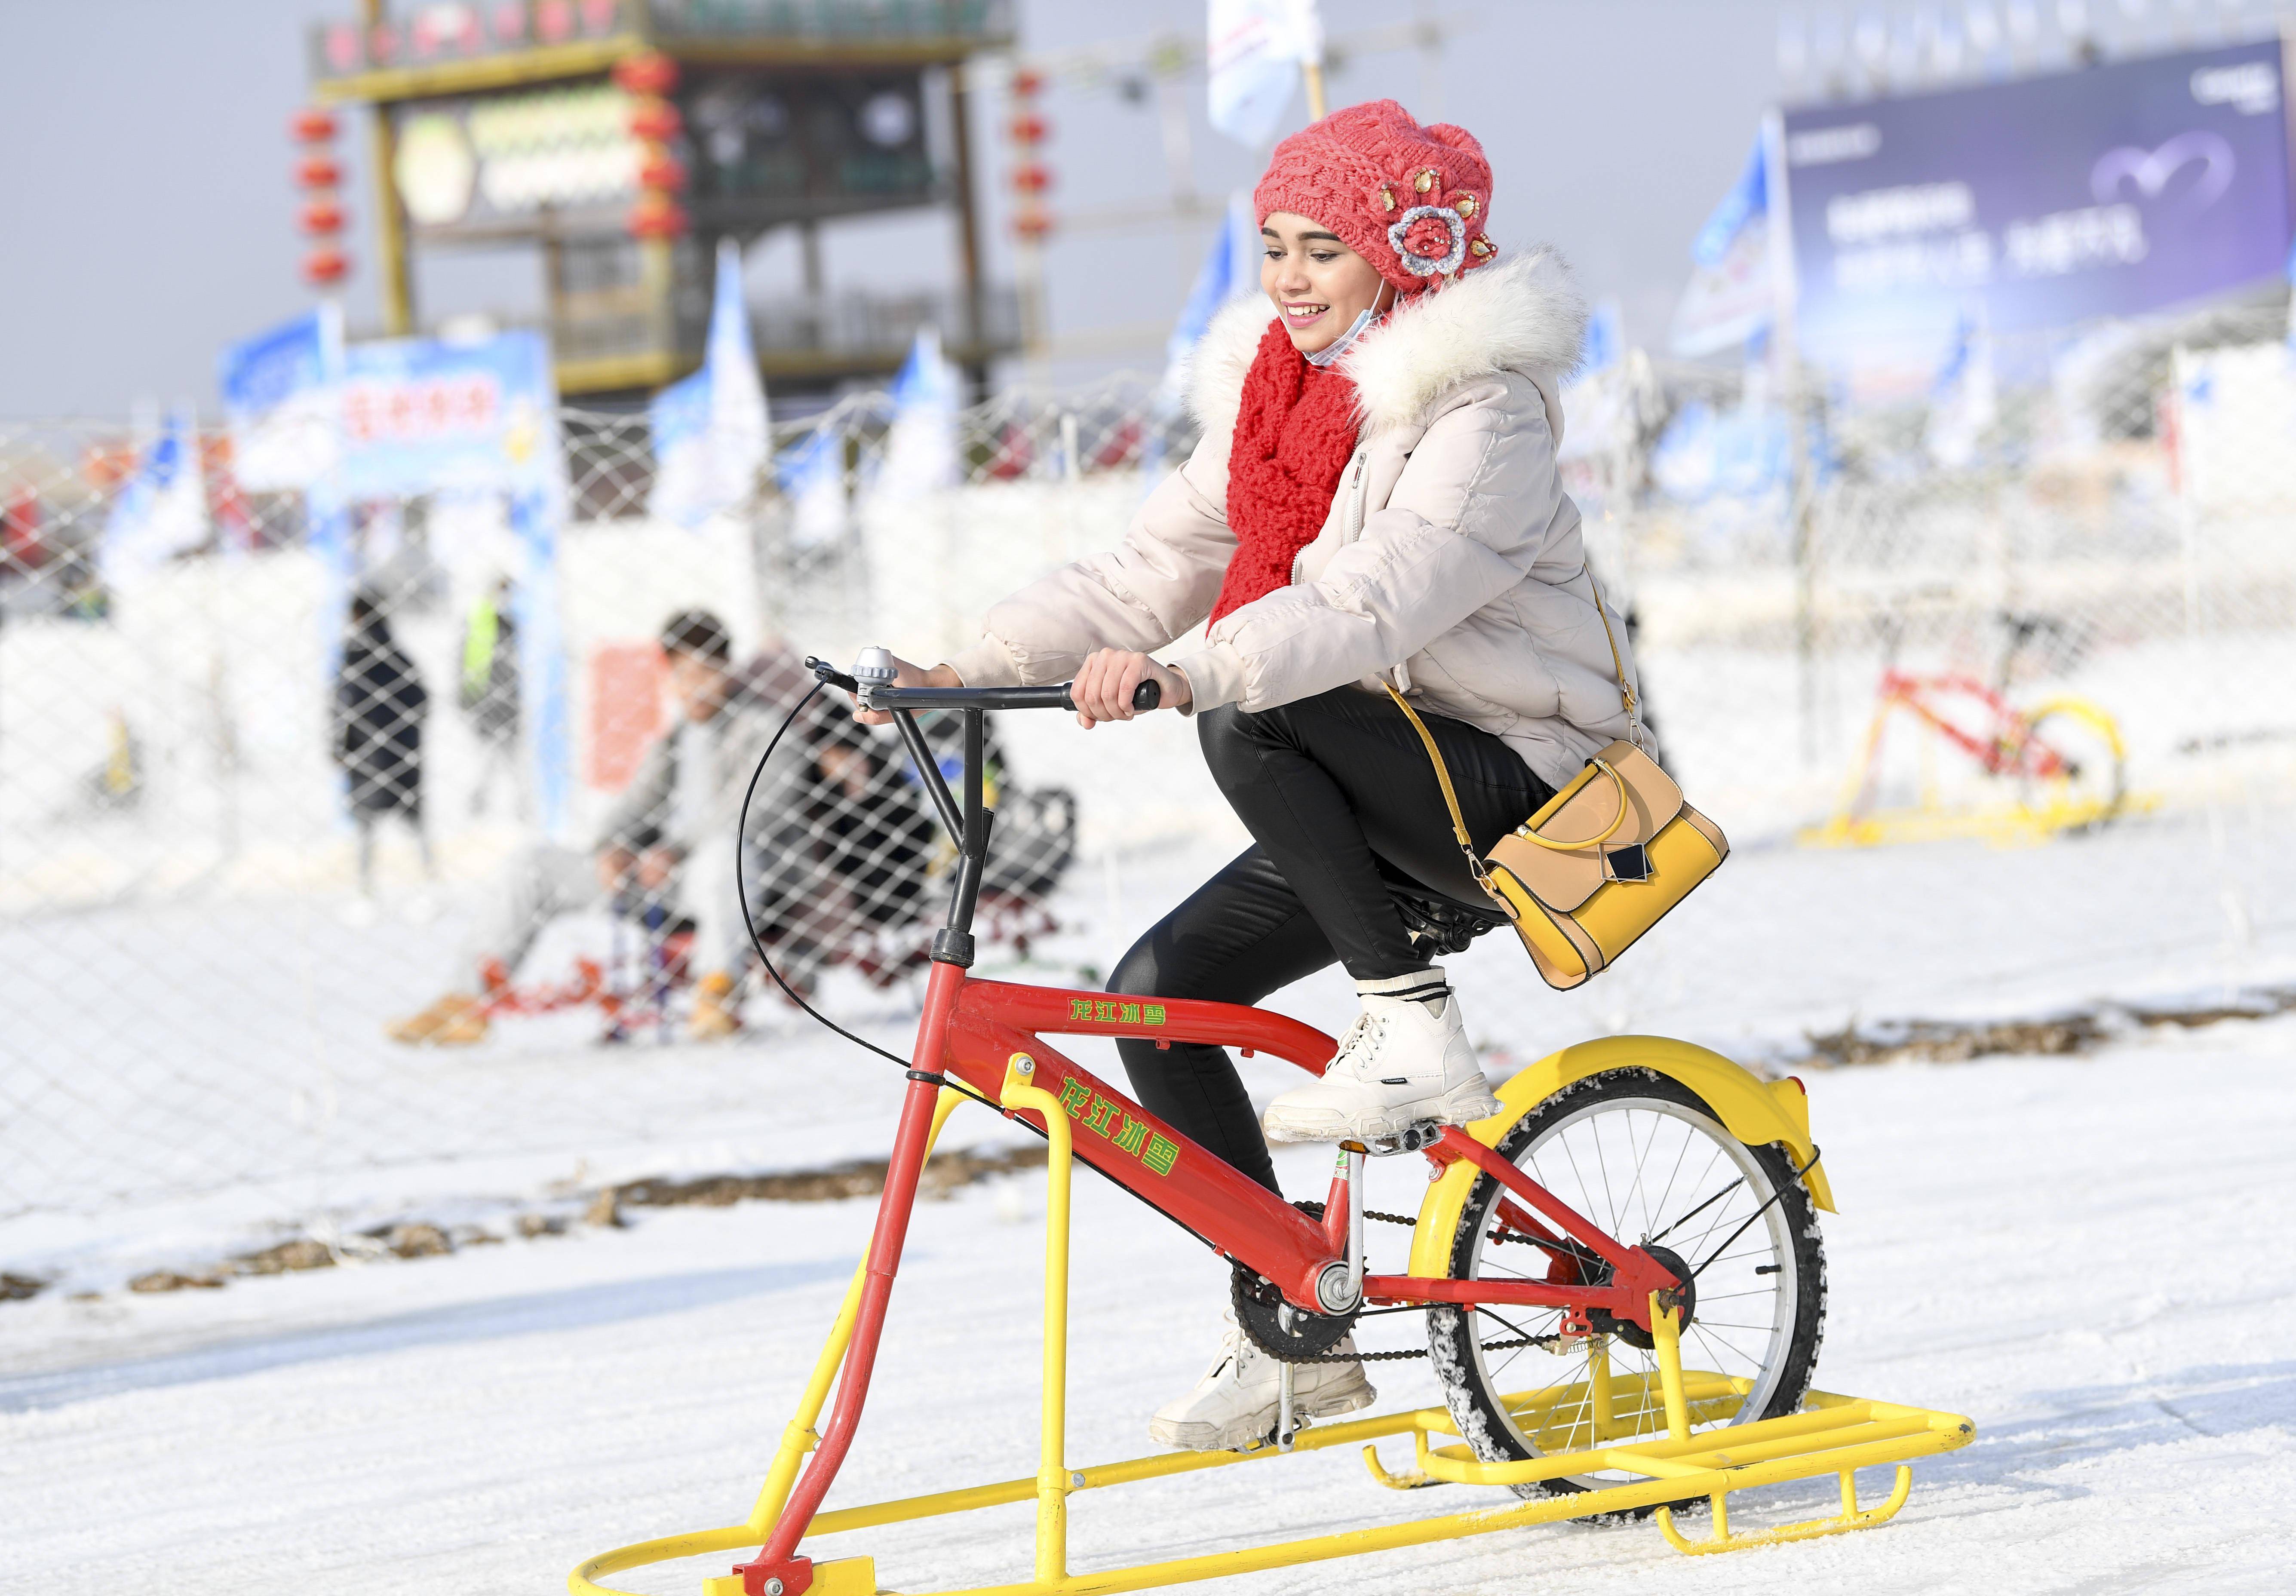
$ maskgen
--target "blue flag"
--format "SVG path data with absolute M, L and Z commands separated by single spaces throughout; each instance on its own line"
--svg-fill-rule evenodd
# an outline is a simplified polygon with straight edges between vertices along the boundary
M 1233 197 L 1210 242 L 1181 311 L 1168 339 L 1165 387 L 1176 393 L 1188 356 L 1218 312 L 1232 297 L 1257 287 L 1246 275 L 1250 260 L 1257 252 L 1258 233 L 1249 226 L 1249 196 L 1240 193 Z
M 1710 267 L 1719 265 L 1729 252 L 1731 245 L 1754 219 L 1767 217 L 1767 162 L 1763 138 L 1758 135 L 1738 180 L 1713 210 L 1693 242 L 1692 255 L 1696 264 Z
M 206 541 L 209 525 L 196 425 L 187 406 L 171 411 L 163 427 L 139 449 L 135 469 L 111 507 L 99 552 L 99 564 L 106 584 L 118 587 Z

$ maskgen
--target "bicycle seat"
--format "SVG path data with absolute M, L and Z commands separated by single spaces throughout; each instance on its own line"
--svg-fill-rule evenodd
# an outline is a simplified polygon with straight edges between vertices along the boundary
M 1505 923 L 1505 918 L 1491 904 L 1473 904 L 1439 892 L 1382 861 L 1378 862 L 1390 896 L 1414 941 L 1433 952 L 1449 955 L 1464 953 L 1474 938 Z

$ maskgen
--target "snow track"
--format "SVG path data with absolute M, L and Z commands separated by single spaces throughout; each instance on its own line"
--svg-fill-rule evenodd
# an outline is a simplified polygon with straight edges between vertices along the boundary
M 2085 1059 L 1847 1069 L 1811 1077 L 1815 1123 L 1844 1212 L 1826 1222 L 1834 1292 L 1820 1386 L 1968 1412 L 1981 1427 L 1972 1448 L 1918 1464 L 1914 1501 L 1896 1525 L 1862 1535 L 1695 1562 L 1676 1557 L 1651 1527 L 1533 1529 L 1226 1583 L 1267 1596 L 1376 1583 L 1393 1592 L 1849 1591 L 1887 1592 L 2287 1590 L 2296 1461 L 2296 1260 L 2282 1218 L 2296 1203 L 2296 1017 L 2133 1037 Z M 872 1204 L 644 1210 L 633 1228 L 468 1250 L 447 1258 L 243 1281 L 226 1290 L 73 1302 L 56 1293 L 0 1310 L 0 1587 L 56 1596 L 142 1588 L 344 1593 L 550 1592 L 579 1558 L 627 1540 L 741 1518 L 868 1229 Z M 1032 1471 L 1041 1188 L 1017 1175 L 920 1209 L 870 1412 L 832 1506 Z M 1079 1183 L 1070 1455 L 1085 1461 L 1138 1454 L 1147 1412 L 1194 1376 L 1210 1350 L 1225 1281 L 1195 1245 L 1098 1181 Z M 1079 1568 L 1508 1500 L 1501 1492 L 1382 1493 L 1349 1457 L 1318 1454 L 1078 1497 L 1071 1553 Z M 891 1589 L 948 1588 L 1025 1575 L 1028 1508 L 850 1535 Z M 1830 1479 L 1741 1498 L 1733 1518 L 1749 1524 L 1827 1510 Z M 1383 1407 L 1438 1400 L 1425 1363 L 1376 1366 Z M 729 1559 L 650 1571 L 641 1590 L 685 1592 Z M 1381 1206 L 1408 1205 L 1418 1177 L 1398 1160 L 1376 1166 Z M 1296 1191 L 1320 1186 L 1325 1155 L 1310 1148 L 1279 1155 Z M 1410 1331 L 1390 1321 L 1371 1340 L 1402 1346 Z

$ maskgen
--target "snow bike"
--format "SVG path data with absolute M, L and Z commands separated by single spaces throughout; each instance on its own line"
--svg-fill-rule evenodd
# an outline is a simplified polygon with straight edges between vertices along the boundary
M 2030 642 L 2065 629 L 2049 617 L 2009 613 L 1999 617 L 2008 636 L 1993 683 L 1959 673 L 1915 674 L 1887 662 L 1878 685 L 1874 710 L 1833 814 L 1823 824 L 1805 829 L 1800 839 L 1813 847 L 1859 847 L 1973 835 L 2005 844 L 2097 830 L 2125 814 L 2151 807 L 2155 800 L 2130 794 L 2126 775 L 2126 749 L 2118 723 L 2102 705 L 2065 695 L 2020 707 L 2007 697 L 2017 658 Z M 1920 800 L 1911 808 L 1884 808 L 1879 802 L 1890 730 L 1908 722 L 1920 738 Z M 2013 793 L 2009 804 L 1979 808 L 1948 806 L 1940 798 L 1937 757 L 1941 751 Z
M 972 979 L 972 917 L 994 817 L 981 798 L 981 711 L 1071 706 L 1065 688 L 898 689 L 808 660 L 820 680 L 889 710 L 961 855 L 946 924 L 938 934 L 918 1035 L 908 1078 L 874 1232 L 746 1522 L 644 1543 L 593 1558 L 569 1576 L 573 1596 L 613 1596 L 603 1577 L 667 1559 L 753 1546 L 758 1551 L 703 1586 L 708 1596 L 875 1596 L 874 1560 L 863 1555 L 816 1562 L 800 1550 L 809 1538 L 1034 1499 L 1034 1577 L 964 1596 L 1031 1596 L 1136 1590 L 1560 1520 L 1654 1516 L 1668 1542 L 1689 1553 L 1807 1539 L 1884 1523 L 1907 1501 L 1911 1459 L 1967 1445 L 1975 1428 L 1962 1417 L 1811 1389 L 1824 1307 L 1824 1257 L 1814 1210 L 1833 1207 L 1798 1082 L 1765 1083 L 1715 1052 L 1661 1037 L 1616 1036 L 1563 1048 L 1500 1087 L 1501 1112 L 1466 1128 L 1417 1125 L 1388 1143 L 1344 1142 L 1324 1203 L 1288 1204 L 1044 1043 L 1046 1034 L 1221 1044 L 1271 1054 L 1316 1074 L 1335 1056 L 1333 1039 L 1296 1020 L 1245 1005 L 1126 997 Z M 861 1417 L 923 1165 L 950 1114 L 972 1100 L 1048 1138 L 1040 1459 L 1033 1477 L 823 1512 Z M 1258 1447 L 1072 1467 L 1064 1448 L 1070 1178 L 1077 1159 L 1132 1192 L 1231 1263 L 1239 1322 L 1284 1369 L 1275 1430 Z M 1065 1536 L 1072 1497 L 1134 1481 L 1359 1445 L 1373 1479 L 1395 1490 L 1441 1484 L 1508 1489 L 1522 1501 L 1414 1520 L 1082 1574 L 1069 1571 Z M 1305 1428 L 1290 1403 L 1294 1366 L 1322 1356 L 1368 1311 L 1422 1312 L 1447 1405 Z M 1729 1528 L 1731 1494 L 1830 1473 L 1840 1479 L 1839 1514 L 1752 1531 Z M 1366 1213 L 1362 1200 L 1367 1158 L 1423 1156 L 1433 1176 L 1415 1217 Z M 966 720 L 960 798 L 939 775 L 913 720 L 923 708 L 958 709 Z M 1400 1271 L 1373 1267 L 1366 1221 L 1410 1225 L 1410 1252 Z M 1860 1507 L 1856 1470 L 1896 1465 L 1887 1499 Z M 1685 1535 L 1672 1511 L 1702 1497 L 1712 1504 L 1710 1533 Z M 1373 1442 L 1406 1438 L 1414 1465 L 1390 1472 Z
M 649 1033 L 666 1041 L 673 1033 L 673 1003 L 693 983 L 691 952 L 695 929 L 691 919 L 675 913 L 655 896 L 627 888 L 615 893 L 609 906 L 611 933 L 607 957 L 577 956 L 571 977 L 562 982 L 536 981 L 520 985 L 499 960 L 487 959 L 481 968 L 480 1011 L 488 1019 L 549 1013 L 574 1008 L 596 1007 L 602 1018 L 600 1041 L 609 1044 L 627 1043 Z

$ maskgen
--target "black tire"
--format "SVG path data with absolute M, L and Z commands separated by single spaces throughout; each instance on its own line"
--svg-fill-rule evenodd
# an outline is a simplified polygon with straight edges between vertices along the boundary
M 1677 1080 L 1638 1066 L 1605 1071 L 1567 1086 L 1512 1126 L 1497 1150 L 1622 1242 L 1669 1248 L 1701 1274 L 1682 1341 L 1685 1374 L 1702 1370 L 1750 1381 L 1733 1412 L 1723 1401 L 1692 1405 L 1693 1430 L 1792 1413 L 1808 1390 L 1823 1332 L 1826 1299 L 1823 1244 L 1809 1197 L 1783 1145 L 1750 1147 L 1732 1137 L 1705 1101 Z M 1561 1309 L 1500 1310 L 1440 1307 L 1429 1314 L 1431 1353 L 1451 1412 L 1472 1453 L 1483 1461 L 1518 1461 L 1593 1445 L 1586 1415 L 1589 1339 L 1570 1338 L 1556 1353 L 1533 1346 L 1495 1348 L 1491 1343 L 1555 1335 Z M 1478 1180 L 1458 1220 L 1448 1262 L 1451 1278 L 1552 1278 L 1556 1266 L 1541 1248 L 1513 1240 L 1526 1267 L 1494 1265 L 1491 1214 L 1502 1187 L 1488 1174 Z M 1641 1331 L 1598 1337 L 1611 1364 L 1613 1385 L 1641 1379 L 1654 1394 L 1656 1359 Z M 1609 1441 L 1666 1432 L 1654 1396 L 1644 1404 L 1627 1399 Z M 1523 1497 L 1585 1492 L 1632 1477 L 1591 1474 L 1512 1486 Z M 1551 1419 L 1545 1429 L 1527 1429 L 1503 1399 L 1508 1392 L 1546 1395 Z M 1616 1182 L 1610 1154 L 1640 1148 L 1631 1170 Z M 1589 1150 L 1601 1170 L 1579 1170 L 1574 1161 Z M 1577 1389 L 1578 1403 L 1550 1395 Z

